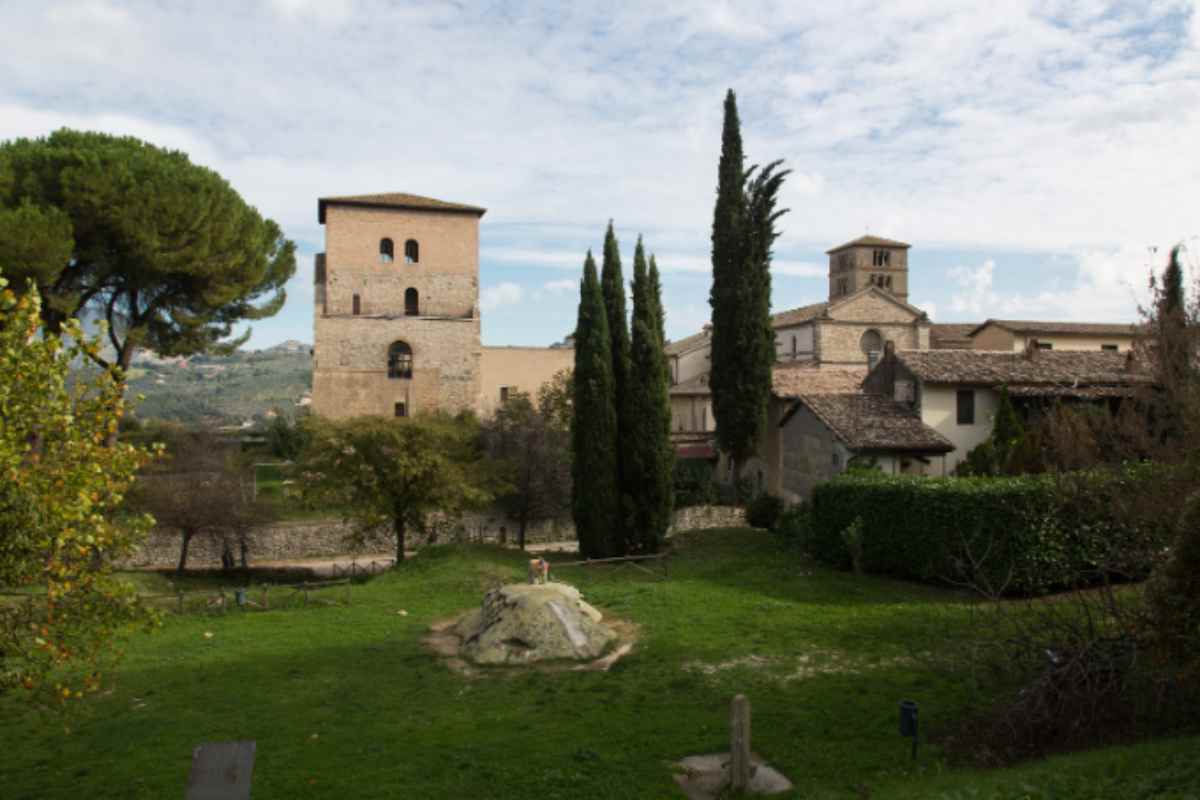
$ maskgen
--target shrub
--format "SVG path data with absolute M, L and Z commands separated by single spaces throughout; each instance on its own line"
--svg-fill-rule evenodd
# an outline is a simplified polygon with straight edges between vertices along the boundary
M 811 506 L 806 503 L 800 503 L 786 508 L 779 516 L 774 530 L 787 540 L 807 550 L 811 537 L 812 525 Z
M 673 474 L 673 484 L 676 508 L 713 504 L 717 499 L 717 491 L 713 476 L 713 465 L 706 460 L 691 458 L 693 459 L 676 459 Z
M 750 502 L 747 508 L 746 517 L 748 524 L 753 527 L 774 530 L 784 509 L 783 501 L 779 498 L 764 492 Z
M 1116 474 L 1076 475 L 1071 481 L 1044 476 L 946 479 L 879 475 L 842 476 L 815 489 L 813 496 L 813 530 L 810 548 L 818 559 L 847 568 L 853 559 L 842 533 L 860 517 L 862 522 L 862 568 L 867 572 L 930 580 L 965 582 L 987 593 L 1031 593 L 1074 584 L 1123 557 L 1121 566 L 1144 577 L 1151 565 L 1152 553 L 1167 541 L 1165 528 L 1141 529 L 1119 522 L 1111 512 L 1110 496 L 1137 491 L 1137 483 L 1153 474 L 1141 468 Z

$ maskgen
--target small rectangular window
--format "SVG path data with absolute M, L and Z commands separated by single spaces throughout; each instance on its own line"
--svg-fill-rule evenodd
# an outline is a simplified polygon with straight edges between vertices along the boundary
M 1104 351 L 1116 352 L 1119 350 L 1119 346 L 1115 344 L 1101 344 L 1101 350 Z
M 500 400 L 501 404 L 507 403 L 509 399 L 509 394 L 510 390 L 508 386 L 501 386 L 500 389 Z
M 1053 350 L 1053 344 L 1049 342 L 1042 342 L 1038 341 L 1037 344 L 1038 349 L 1045 350 Z
M 407 416 L 406 402 L 396 402 L 394 405 L 394 416 L 398 418 L 405 417 Z
M 960 425 L 973 425 L 975 422 L 975 394 L 974 390 L 961 390 L 957 392 L 957 423 Z
M 352 298 L 352 315 L 361 315 L 361 300 L 360 295 L 354 294 Z

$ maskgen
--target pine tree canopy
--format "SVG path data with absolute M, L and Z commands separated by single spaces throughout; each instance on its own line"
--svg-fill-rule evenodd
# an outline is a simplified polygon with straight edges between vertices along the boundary
M 58 333 L 66 319 L 86 315 L 107 319 L 114 364 L 127 367 L 135 349 L 146 346 L 164 356 L 236 349 L 246 337 L 229 342 L 235 324 L 276 314 L 285 301 L 284 285 L 295 271 L 295 249 L 273 221 L 260 217 L 217 172 L 191 163 L 184 153 L 159 148 L 134 138 L 62 129 L 41 140 L 19 139 L 0 145 L 0 263 L 10 264 L 19 287 L 29 278 L 44 296 L 43 319 L 50 333 Z M 111 363 L 98 353 L 92 358 L 106 367 Z

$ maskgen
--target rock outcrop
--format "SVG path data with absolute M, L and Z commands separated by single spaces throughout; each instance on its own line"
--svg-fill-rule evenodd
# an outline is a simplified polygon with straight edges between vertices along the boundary
M 461 639 L 459 655 L 475 663 L 493 665 L 524 664 L 548 660 L 591 660 L 600 657 L 617 638 L 616 633 L 602 623 L 602 615 L 582 599 L 578 589 L 563 583 L 507 585 L 486 593 L 481 609 L 469 613 L 453 627 L 452 632 Z

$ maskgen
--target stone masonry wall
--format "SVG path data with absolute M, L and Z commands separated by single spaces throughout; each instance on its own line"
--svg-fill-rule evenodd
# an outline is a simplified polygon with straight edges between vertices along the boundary
M 818 338 L 820 350 L 820 358 L 822 362 L 867 364 L 867 355 L 861 350 L 861 339 L 868 330 L 875 330 L 879 332 L 884 342 L 893 341 L 897 349 L 919 349 L 920 345 L 917 326 L 910 324 L 887 324 L 820 322 L 818 326 Z
M 249 563 L 344 555 L 354 551 L 345 543 L 353 528 L 346 523 L 334 519 L 305 522 L 281 523 L 257 529 L 249 539 Z M 433 531 L 436 541 L 499 541 L 502 527 L 509 543 L 515 542 L 517 526 L 498 512 L 468 515 L 452 526 L 443 526 Z M 118 566 L 131 568 L 176 566 L 179 556 L 180 540 L 176 531 L 159 529 L 152 532 L 141 548 Z M 715 506 L 701 506 L 677 510 L 671 532 L 712 527 L 740 527 L 745 525 L 744 509 Z M 574 526 L 568 521 L 533 524 L 527 532 L 527 544 L 575 540 Z M 197 567 L 220 566 L 221 538 L 204 536 L 194 539 L 190 545 L 188 563 Z M 390 531 L 384 530 L 373 536 L 360 552 L 377 554 L 390 553 L 394 546 Z M 429 538 L 410 533 L 407 540 L 410 547 L 421 547 Z M 230 543 L 236 558 L 239 543 L 231 538 Z
M 316 321 L 313 379 L 313 410 L 315 414 L 336 418 L 367 414 L 392 416 L 395 402 L 407 402 L 408 415 L 440 408 L 451 413 L 467 409 L 475 409 L 479 395 L 480 367 L 479 320 L 443 320 L 420 318 L 377 319 L 358 317 L 318 317 Z M 389 379 L 387 372 L 388 347 L 395 341 L 405 341 L 413 351 L 413 377 L 409 379 Z

